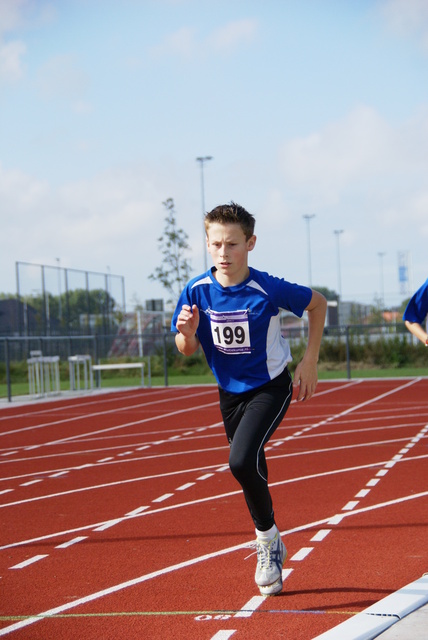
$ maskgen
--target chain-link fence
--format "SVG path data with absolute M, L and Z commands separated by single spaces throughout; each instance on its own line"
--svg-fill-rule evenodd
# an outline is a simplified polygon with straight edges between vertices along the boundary
M 32 383 L 37 383 L 36 396 L 45 395 L 47 384 L 49 393 L 59 392 L 64 387 L 73 390 L 75 386 L 70 371 L 80 363 L 88 362 L 90 367 L 106 362 L 115 364 L 115 368 L 119 371 L 122 365 L 144 362 L 146 375 L 150 377 L 154 362 L 163 377 L 165 385 L 168 385 L 168 358 L 174 347 L 174 338 L 170 331 L 165 329 L 162 333 L 144 334 L 64 336 L 0 337 L 0 396 L 9 400 L 14 396 L 32 393 Z M 58 362 L 58 378 L 61 388 L 57 389 L 50 379 L 53 375 L 45 365 L 50 365 L 53 361 Z M 99 387 L 101 372 L 96 371 L 94 383 Z M 38 381 L 41 375 L 44 381 L 41 387 Z M 138 345 L 136 356 L 134 346 Z
M 43 358 L 47 376 L 57 375 L 56 368 L 53 375 L 48 368 L 53 364 L 57 368 L 62 389 L 75 389 L 70 370 L 70 359 L 75 362 L 88 362 L 92 365 L 109 363 L 119 370 L 121 363 L 144 363 L 146 376 L 150 377 L 153 373 L 167 385 L 170 371 L 182 370 L 192 360 L 177 353 L 173 335 L 165 325 L 161 331 L 150 333 L 131 333 L 127 331 L 110 334 L 67 336 L 0 337 L 0 398 L 11 400 L 13 396 L 29 394 L 31 378 L 37 382 L 37 374 L 43 375 L 40 364 L 29 362 L 34 358 Z M 331 327 L 325 329 L 321 347 L 319 370 L 341 373 L 341 377 L 351 378 L 356 369 L 394 369 L 398 372 L 410 367 L 428 368 L 428 351 L 405 328 L 402 322 L 395 324 L 365 325 L 354 325 Z M 307 325 L 282 330 L 284 337 L 289 340 L 294 359 L 291 368 L 302 358 L 307 342 Z M 94 371 L 94 384 L 99 386 L 101 372 Z M 138 385 L 138 371 L 134 373 Z M 198 357 L 203 360 L 202 351 Z

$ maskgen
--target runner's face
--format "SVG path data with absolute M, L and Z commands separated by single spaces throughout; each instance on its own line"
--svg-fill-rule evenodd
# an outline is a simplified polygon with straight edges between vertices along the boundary
M 207 236 L 207 247 L 216 268 L 215 276 L 220 283 L 225 286 L 229 286 L 240 283 L 248 277 L 248 252 L 254 248 L 256 240 L 255 235 L 247 240 L 243 231 L 239 224 L 229 224 L 211 223 L 208 229 Z

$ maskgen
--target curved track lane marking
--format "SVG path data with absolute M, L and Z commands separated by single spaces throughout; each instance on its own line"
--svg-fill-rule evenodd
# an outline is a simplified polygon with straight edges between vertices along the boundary
M 164 568 L 112 586 L 85 596 L 74 601 L 63 604 L 40 613 L 6 627 L 0 630 L 0 637 L 8 634 L 16 630 L 24 628 L 41 620 L 64 612 L 79 606 L 99 599 L 156 578 L 163 577 L 168 574 L 218 557 L 224 555 L 250 547 L 253 543 L 253 539 L 251 541 L 230 547 L 207 554 L 185 561 Z M 428 496 L 428 491 L 418 493 L 374 505 L 343 514 L 343 517 L 351 517 L 354 515 L 367 512 L 408 501 Z M 304 531 L 322 525 L 332 519 L 330 518 L 325 518 L 319 521 L 305 524 L 286 531 L 281 532 L 281 536 L 291 535 L 292 533 Z

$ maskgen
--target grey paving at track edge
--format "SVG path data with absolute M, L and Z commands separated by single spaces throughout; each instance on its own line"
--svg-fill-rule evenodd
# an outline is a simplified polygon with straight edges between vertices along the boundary
M 390 627 L 383 633 L 376 637 L 381 640 L 428 640 L 428 604 L 427 604 L 397 622 Z
M 422 577 L 407 585 L 328 631 L 318 636 L 312 640 L 428 640 L 428 572 Z

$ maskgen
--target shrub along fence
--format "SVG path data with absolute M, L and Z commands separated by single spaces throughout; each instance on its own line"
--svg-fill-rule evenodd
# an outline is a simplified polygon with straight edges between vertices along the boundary
M 191 374 L 195 376 L 210 373 L 201 349 L 191 357 L 184 357 L 176 351 L 173 334 L 166 328 L 163 333 L 143 334 L 68 336 L 0 337 L 0 395 L 10 400 L 19 393 L 14 390 L 15 384 L 22 391 L 22 384 L 28 381 L 28 361 L 33 353 L 37 352 L 47 358 L 59 359 L 59 376 L 63 383 L 69 379 L 69 357 L 81 355 L 90 356 L 92 364 L 107 363 L 145 362 L 146 370 L 151 375 L 163 378 L 163 382 L 167 387 L 169 375 L 185 376 Z M 340 327 L 326 328 L 321 346 L 319 367 L 320 371 L 346 371 L 347 378 L 351 378 L 353 369 L 378 368 L 428 367 L 428 353 L 401 324 L 394 325 L 352 325 Z M 283 334 L 290 342 L 293 355 L 292 370 L 303 355 L 307 338 L 307 326 L 297 330 L 284 330 Z M 133 370 L 125 375 L 141 376 L 140 372 Z M 103 372 L 103 378 L 113 374 Z

